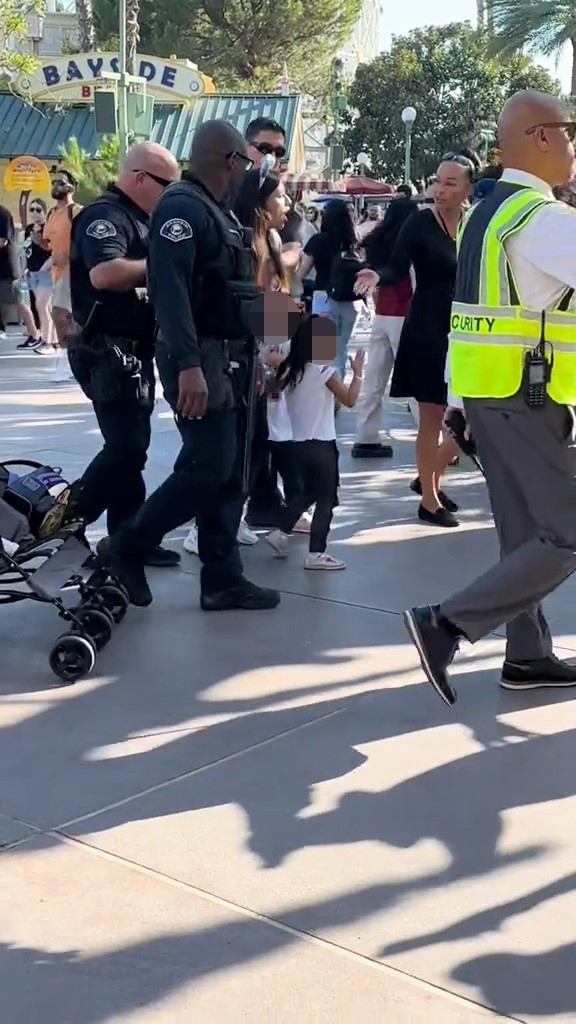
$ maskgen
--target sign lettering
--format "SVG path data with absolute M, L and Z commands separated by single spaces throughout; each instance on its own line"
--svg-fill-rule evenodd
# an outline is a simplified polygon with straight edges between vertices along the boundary
M 107 74 L 119 75 L 119 60 L 117 54 L 76 54 L 72 56 L 53 59 L 31 74 L 26 75 L 26 94 L 34 100 L 49 100 L 52 96 L 65 99 L 69 97 L 79 98 L 87 97 L 86 88 L 98 81 L 105 83 Z M 206 92 L 214 92 L 213 83 L 198 71 L 194 65 L 187 61 L 171 61 L 147 55 L 138 55 L 135 70 L 136 77 L 144 79 L 148 86 L 149 93 L 158 101 L 173 102 L 186 102 Z
M 492 333 L 496 319 L 495 317 L 481 316 L 468 316 L 457 314 L 453 314 L 451 318 L 451 327 L 453 331 L 459 331 L 474 333 Z

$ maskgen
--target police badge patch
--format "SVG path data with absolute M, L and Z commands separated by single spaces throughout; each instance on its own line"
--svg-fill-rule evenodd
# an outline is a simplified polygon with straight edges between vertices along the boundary
M 178 242 L 190 239 L 194 236 L 191 225 L 185 220 L 178 218 L 172 218 L 163 224 L 160 230 L 160 236 L 174 242 Z
M 113 237 L 117 235 L 117 230 L 113 223 L 106 220 L 98 220 L 91 223 L 86 230 L 86 235 L 94 238 L 98 240 Z

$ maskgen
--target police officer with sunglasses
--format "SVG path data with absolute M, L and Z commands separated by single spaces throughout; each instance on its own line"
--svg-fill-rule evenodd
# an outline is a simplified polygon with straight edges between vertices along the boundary
M 143 291 L 145 284 L 149 215 L 164 189 L 180 177 L 179 165 L 167 149 L 154 143 L 144 143 L 130 149 L 116 183 L 81 211 L 73 221 L 70 260 L 72 311 L 75 327 L 69 350 L 70 368 L 83 391 L 92 402 L 104 444 L 78 482 L 75 513 L 91 524 L 106 511 L 108 532 L 112 536 L 122 524 L 136 514 L 146 497 L 143 473 L 150 441 L 155 379 L 153 366 L 155 321 L 153 310 Z M 169 566 L 179 562 L 177 553 L 155 545 L 146 552 L 146 565 Z

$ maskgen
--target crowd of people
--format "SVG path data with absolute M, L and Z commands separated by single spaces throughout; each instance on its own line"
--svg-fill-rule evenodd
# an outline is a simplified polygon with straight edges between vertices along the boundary
M 501 165 L 479 174 L 479 159 L 466 148 L 444 153 L 427 188 L 404 187 L 383 210 L 373 203 L 357 224 L 353 206 L 336 196 L 322 207 L 294 208 L 278 168 L 285 155 L 285 131 L 275 122 L 258 118 L 242 137 L 228 122 L 207 122 L 195 133 L 189 169 L 182 173 L 166 149 L 147 142 L 131 149 L 114 185 L 84 209 L 74 206 L 74 179 L 62 170 L 53 182 L 54 210 L 34 199 L 26 239 L 28 280 L 35 312 L 13 291 L 29 334 L 22 346 L 38 352 L 54 346 L 93 405 L 105 444 L 74 488 L 73 514 L 89 525 L 106 512 L 108 535 L 98 546 L 98 556 L 124 583 L 134 605 L 153 601 L 144 567 L 174 565 L 180 557 L 161 542 L 176 526 L 191 525 L 184 547 L 201 557 L 201 605 L 205 610 L 276 607 L 281 595 L 245 579 L 238 546 L 256 542 L 261 527 L 275 557 L 287 557 L 293 531 L 310 534 L 305 569 L 340 570 L 346 565 L 327 550 L 339 485 L 336 415 L 340 406 L 359 406 L 353 456 L 378 459 L 393 455 L 391 440 L 380 430 L 385 391 L 408 402 L 417 424 L 413 493 L 419 497 L 418 520 L 437 528 L 456 528 L 458 507 L 442 487 L 444 471 L 459 456 L 458 442 L 445 428 L 446 406 L 458 406 L 479 445 L 504 558 L 486 582 L 434 609 L 411 609 L 406 621 L 428 677 L 447 704 L 456 700 L 446 672 L 462 637 L 474 641 L 502 622 L 508 623 L 508 648 L 503 685 L 576 685 L 576 672 L 556 660 L 538 600 L 573 569 L 573 533 L 564 514 L 573 503 L 576 473 L 565 452 L 572 435 L 576 364 L 576 323 L 574 270 L 561 264 L 576 238 L 576 222 L 565 187 L 574 173 L 573 126 L 553 98 L 527 93 L 509 100 L 500 122 Z M 143 476 L 149 444 L 156 383 L 154 362 L 183 445 L 170 477 L 147 499 Z M 556 468 L 562 479 L 550 482 L 564 504 L 562 516 L 540 509 L 522 466 L 521 432 L 542 454 L 537 465 L 545 478 Z M 545 452 L 525 413 L 537 392 L 555 439 Z M 539 253 L 516 252 L 545 215 L 557 220 L 559 256 L 554 233 L 540 236 Z M 371 318 L 370 354 L 347 352 L 361 315 Z M 507 454 L 499 463 L 492 450 L 502 446 L 487 415 L 496 408 Z M 544 378 L 532 381 L 523 397 L 532 351 Z M 527 579 L 539 557 L 546 582 Z M 527 329 L 536 312 L 541 336 Z M 520 363 L 503 386 L 499 374 Z M 538 284 L 537 273 L 554 281 L 548 288 Z M 0 239 L 14 228 L 0 223 Z

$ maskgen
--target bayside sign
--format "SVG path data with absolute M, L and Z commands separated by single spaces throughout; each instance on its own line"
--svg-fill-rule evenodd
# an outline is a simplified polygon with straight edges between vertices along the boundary
M 119 74 L 118 54 L 112 53 L 91 53 L 87 54 L 76 54 L 51 60 L 44 63 L 31 74 L 21 75 L 17 83 L 18 90 L 34 101 L 79 101 L 90 102 L 93 98 L 94 87 L 105 87 L 107 73 Z M 190 101 L 207 92 L 214 92 L 214 86 L 210 78 L 200 73 L 195 65 L 188 61 L 172 60 L 145 55 L 137 55 L 135 75 L 146 80 L 148 93 L 160 102 L 182 103 Z

